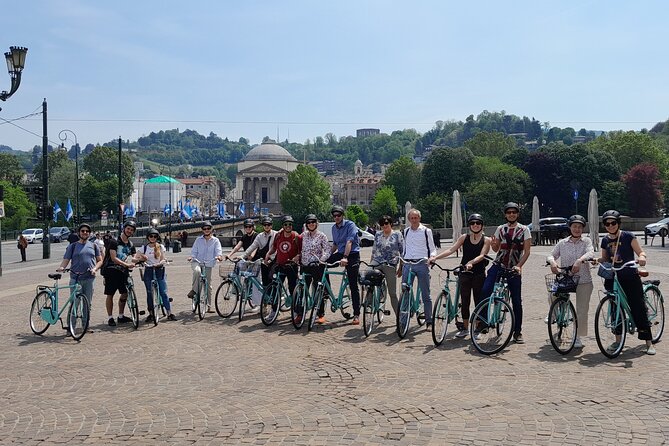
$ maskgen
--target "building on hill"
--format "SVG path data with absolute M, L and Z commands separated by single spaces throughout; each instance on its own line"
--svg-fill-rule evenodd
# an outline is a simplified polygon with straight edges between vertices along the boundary
M 245 215 L 252 215 L 254 207 L 265 210 L 276 215 L 282 213 L 281 205 L 279 199 L 281 190 L 286 186 L 288 174 L 296 169 L 299 163 L 288 151 L 270 139 L 250 150 L 238 164 L 238 169 L 235 188 L 232 192 L 233 202 L 228 202 L 227 211 L 233 215 L 240 203 L 244 203 Z
M 372 136 L 381 134 L 380 133 L 380 129 L 370 128 L 366 128 L 362 129 L 357 129 L 356 132 L 356 137 L 360 138 Z
M 331 187 L 333 203 L 346 207 L 353 204 L 356 204 L 366 209 L 370 208 L 375 194 L 380 186 L 383 179 L 383 174 L 377 174 L 373 173 L 371 168 L 363 166 L 361 161 L 357 160 L 354 165 L 353 175 L 349 174 L 339 174 L 326 177 Z

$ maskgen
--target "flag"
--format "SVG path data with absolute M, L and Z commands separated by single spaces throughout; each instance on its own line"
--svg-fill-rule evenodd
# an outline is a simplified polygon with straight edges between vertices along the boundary
M 164 208 L 163 212 L 166 216 L 171 214 L 172 213 L 171 208 L 171 203 L 170 205 L 169 203 L 165 205 Z
M 240 214 L 243 216 L 245 215 L 245 206 L 243 202 L 241 202 L 238 209 Z
M 130 217 L 136 217 L 136 210 L 133 202 L 131 202 L 130 207 Z
M 53 219 L 55 223 L 57 220 L 58 213 L 62 212 L 62 211 L 60 207 L 56 201 L 53 207 Z
M 258 215 L 259 211 L 258 204 L 256 203 L 254 203 L 253 210 L 253 215 Z
M 65 219 L 68 223 L 71 218 L 72 218 L 73 214 L 73 210 L 72 208 L 70 199 L 68 198 L 65 215 Z
M 185 218 L 190 219 L 192 214 L 192 210 L 190 205 L 188 202 L 183 208 L 181 211 L 181 216 Z

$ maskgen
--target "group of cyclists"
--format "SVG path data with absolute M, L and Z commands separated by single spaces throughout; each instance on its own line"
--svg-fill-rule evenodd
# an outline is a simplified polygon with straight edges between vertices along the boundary
M 524 343 L 523 333 L 522 270 L 529 257 L 532 243 L 530 229 L 519 222 L 520 206 L 510 201 L 504 207 L 505 223 L 497 227 L 491 238 L 484 235 L 484 216 L 474 213 L 467 218 L 468 232 L 455 238 L 452 246 L 437 255 L 431 229 L 422 224 L 420 211 L 412 208 L 408 213 L 408 226 L 401 231 L 393 229 L 393 218 L 385 214 L 379 219 L 370 264 L 385 277 L 385 284 L 392 308 L 398 313 L 398 277 L 406 287 L 408 277 L 415 277 L 422 301 L 426 328 L 431 331 L 433 307 L 430 292 L 430 266 L 438 260 L 461 251 L 461 267 L 471 273 L 458 276 L 462 321 L 455 336 L 464 339 L 470 332 L 468 326 L 472 297 L 475 305 L 489 297 L 500 274 L 505 273 L 514 316 L 513 339 L 518 344 Z M 261 217 L 262 232 L 256 233 L 254 219 L 244 220 L 244 234 L 228 255 L 224 255 L 219 239 L 213 235 L 213 226 L 207 220 L 201 225 L 202 235 L 195 239 L 191 252 L 193 285 L 187 297 L 194 298 L 203 269 L 208 279 L 210 296 L 212 269 L 224 259 L 262 262 L 260 270 L 262 286 L 267 287 L 278 271 L 287 280 L 289 293 L 293 294 L 300 272 L 306 272 L 307 286 L 315 287 L 322 279 L 326 264 L 337 264 L 345 269 L 349 284 L 352 310 L 351 325 L 360 325 L 360 243 L 355 223 L 346 219 L 344 207 L 334 205 L 330 210 L 333 221 L 331 240 L 319 228 L 319 220 L 315 214 L 307 214 L 301 234 L 294 230 L 295 222 L 291 216 L 283 216 L 280 231 L 274 231 L 272 217 Z M 168 320 L 177 320 L 170 307 L 165 276 L 165 249 L 160 243 L 160 233 L 153 228 L 148 231 L 143 245 L 138 251 L 130 239 L 136 230 L 136 222 L 125 221 L 120 237 L 107 241 L 103 256 L 98 246 L 89 240 L 91 227 L 84 223 L 78 227 L 79 241 L 68 246 L 60 268 L 61 272 L 71 262 L 71 285 L 77 280 L 91 303 L 93 282 L 98 271 L 104 275 L 107 314 L 109 326 L 132 321 L 124 313 L 127 294 L 126 283 L 129 272 L 139 264 L 156 272 L 144 275 L 147 292 L 148 322 L 160 315 L 154 314 L 151 281 L 155 276 Z M 601 216 L 606 233 L 601 242 L 601 257 L 595 258 L 592 240 L 583 234 L 587 221 L 579 214 L 568 218 L 569 236 L 559 241 L 545 260 L 555 274 L 563 267 L 570 267 L 571 273 L 581 276 L 575 291 L 578 330 L 574 348 L 583 348 L 583 337 L 588 334 L 588 309 L 593 288 L 590 263 L 607 262 L 617 268 L 636 258 L 638 266 L 645 266 L 646 256 L 634 234 L 620 229 L 621 214 L 611 209 Z M 626 267 L 619 271 L 618 280 L 627 298 L 639 339 L 646 341 L 646 354 L 656 354 L 652 342 L 641 280 L 636 269 Z M 325 301 L 321 301 L 316 323 L 325 324 Z M 117 290 L 120 294 L 117 317 L 113 316 L 113 299 Z M 252 312 L 257 312 L 260 305 L 259 296 L 254 296 Z M 613 289 L 613 278 L 604 280 L 605 289 Z M 497 252 L 494 259 L 488 256 L 491 250 Z M 493 264 L 485 270 L 491 259 Z M 476 326 L 472 335 L 477 336 Z

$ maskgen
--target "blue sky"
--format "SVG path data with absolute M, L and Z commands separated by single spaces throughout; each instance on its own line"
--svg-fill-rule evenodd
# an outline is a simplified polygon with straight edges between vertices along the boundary
M 376 127 L 385 132 L 406 128 L 428 131 L 437 120 L 461 120 L 485 110 L 525 115 L 559 126 L 601 130 L 650 128 L 655 122 L 669 118 L 668 60 L 666 56 L 669 5 L 663 1 L 411 1 L 189 1 L 153 0 L 103 2 L 31 0 L 4 5 L 0 49 L 6 52 L 11 44 L 30 48 L 20 90 L 0 106 L 0 143 L 25 151 L 41 143 L 41 116 L 15 121 L 25 131 L 5 122 L 40 110 L 42 99 L 48 98 L 49 140 L 57 143 L 60 129 L 74 130 L 80 144 L 103 143 L 119 137 L 134 140 L 153 131 L 172 128 L 191 129 L 235 140 L 242 136 L 257 144 L 265 136 L 299 142 L 330 132 L 338 136 L 355 135 L 355 128 Z M 9 75 L 0 71 L 0 90 L 9 89 Z

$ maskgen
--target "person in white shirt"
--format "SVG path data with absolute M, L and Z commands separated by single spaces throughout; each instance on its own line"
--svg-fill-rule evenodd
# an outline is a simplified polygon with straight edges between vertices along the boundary
M 211 272 L 217 261 L 222 261 L 223 257 L 222 248 L 219 239 L 212 236 L 212 231 L 213 227 L 210 221 L 204 221 L 201 227 L 204 234 L 196 238 L 191 249 L 191 255 L 186 259 L 189 261 L 196 260 L 196 262 L 192 262 L 192 288 L 187 297 L 192 299 L 196 294 L 201 273 L 200 263 L 203 263 L 205 267 L 205 272 L 209 286 L 209 295 L 211 296 L 213 290 L 211 279 Z M 213 312 L 210 305 L 206 312 Z
M 258 234 L 254 239 L 250 246 L 246 249 L 240 257 L 247 260 L 255 261 L 259 259 L 264 259 L 266 255 L 269 251 L 273 244 L 275 236 L 278 232 L 272 229 L 272 219 L 268 215 L 260 219 L 263 227 L 263 232 Z M 261 265 L 262 286 L 267 286 L 271 280 L 269 272 L 270 272 L 271 263 L 266 265 L 263 261 Z M 270 259 L 274 260 L 274 255 L 272 255 Z
M 167 293 L 167 288 L 165 266 L 167 263 L 165 256 L 166 248 L 158 242 L 160 234 L 158 230 L 152 228 L 147 233 L 147 242 L 135 256 L 136 260 L 140 262 L 145 262 L 145 271 L 143 277 L 147 293 L 147 306 L 150 313 L 146 320 L 147 323 L 154 322 L 155 317 L 160 317 L 154 310 L 154 300 L 151 285 L 155 275 L 161 300 L 167 314 L 167 320 L 176 321 L 176 317 L 172 314 L 170 302 Z
M 417 261 L 422 260 L 423 262 L 417 265 L 410 265 L 404 264 L 402 271 L 402 284 L 406 284 L 410 267 L 418 279 L 418 287 L 420 291 L 424 306 L 425 321 L 427 330 L 430 331 L 432 323 L 432 302 L 430 294 L 430 276 L 427 259 L 436 255 L 436 248 L 434 244 L 433 235 L 431 230 L 420 223 L 421 217 L 420 211 L 416 209 L 411 209 L 408 213 L 408 217 L 411 225 L 403 230 L 404 241 L 404 250 L 402 258 L 409 261 Z

